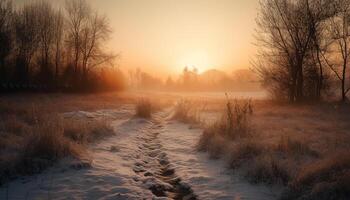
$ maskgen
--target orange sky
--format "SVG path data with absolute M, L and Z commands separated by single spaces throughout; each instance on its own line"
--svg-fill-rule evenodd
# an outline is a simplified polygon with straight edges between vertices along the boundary
M 249 67 L 249 58 L 254 55 L 253 35 L 255 26 L 256 8 L 259 0 L 97 0 L 90 0 L 94 7 L 109 16 L 114 32 L 111 46 L 115 52 L 121 52 L 122 58 L 119 65 L 124 68 L 139 68 L 159 74 L 179 73 L 185 65 L 194 65 L 201 71 L 211 68 L 216 68 L 224 70 L 231 71 L 236 68 Z
M 88 0 L 94 8 L 108 16 L 114 32 L 113 33 L 110 46 L 113 51 L 121 53 L 120 67 L 126 70 L 138 68 L 150 72 L 155 75 L 166 75 L 170 73 L 180 73 L 185 66 L 196 66 L 200 72 L 210 68 L 214 68 L 229 71 L 239 68 L 250 67 L 249 60 L 254 54 L 253 36 L 255 24 L 256 8 L 259 0 Z M 19 1 L 26 2 L 26 0 L 16 0 Z

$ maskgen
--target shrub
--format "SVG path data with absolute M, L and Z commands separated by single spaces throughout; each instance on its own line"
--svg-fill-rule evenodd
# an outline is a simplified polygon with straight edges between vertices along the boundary
M 138 101 L 136 105 L 136 116 L 142 118 L 151 118 L 152 110 L 152 106 L 151 102 L 147 99 L 142 99 Z

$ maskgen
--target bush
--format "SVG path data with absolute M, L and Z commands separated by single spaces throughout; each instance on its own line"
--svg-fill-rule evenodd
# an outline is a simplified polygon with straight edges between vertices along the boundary
M 152 112 L 152 106 L 151 102 L 147 99 L 142 99 L 138 101 L 136 105 L 136 116 L 142 118 L 151 118 Z

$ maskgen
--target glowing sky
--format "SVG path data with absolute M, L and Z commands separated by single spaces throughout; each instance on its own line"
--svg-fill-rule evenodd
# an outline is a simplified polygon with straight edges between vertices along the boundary
M 111 41 L 110 46 L 113 51 L 121 53 L 120 66 L 125 69 L 132 69 L 137 68 L 157 74 L 179 73 L 185 65 L 194 65 L 201 71 L 211 68 L 215 68 L 230 71 L 238 68 L 249 67 L 249 60 L 254 54 L 253 36 L 255 24 L 256 8 L 259 0 L 88 0 L 99 12 L 104 13 L 110 18 L 110 22 L 114 32 Z

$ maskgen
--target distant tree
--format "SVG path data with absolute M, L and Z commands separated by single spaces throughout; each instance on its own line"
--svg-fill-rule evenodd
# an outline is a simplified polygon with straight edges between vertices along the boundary
M 40 77 L 41 81 L 46 82 L 52 81 L 54 71 L 51 66 L 52 66 L 51 60 L 50 56 L 51 56 L 54 49 L 55 41 L 55 35 L 58 28 L 58 24 L 55 24 L 56 20 L 56 11 L 49 2 L 45 1 L 39 1 L 31 6 L 36 6 L 36 11 L 38 15 L 38 32 L 40 40 L 39 44 L 40 58 L 39 62 L 40 64 Z
M 17 47 L 16 66 L 16 73 L 17 81 L 22 82 L 28 82 L 31 71 L 31 66 L 32 59 L 39 46 L 40 42 L 40 37 L 38 29 L 39 29 L 39 22 L 38 18 L 39 18 L 37 7 L 33 4 L 26 4 L 22 8 L 18 10 L 15 16 L 15 20 L 14 24 L 15 28 L 15 35 Z
M 175 83 L 171 76 L 168 76 L 168 77 L 165 84 L 166 84 L 166 87 L 170 89 L 174 89 Z
M 60 64 L 63 62 L 62 59 L 62 48 L 64 36 L 64 17 L 61 11 L 62 10 L 60 10 L 56 12 L 53 22 L 54 26 L 54 51 L 55 56 L 54 60 L 55 66 L 55 77 L 56 81 L 57 81 L 59 77 L 60 71 L 59 71 L 62 65 Z

